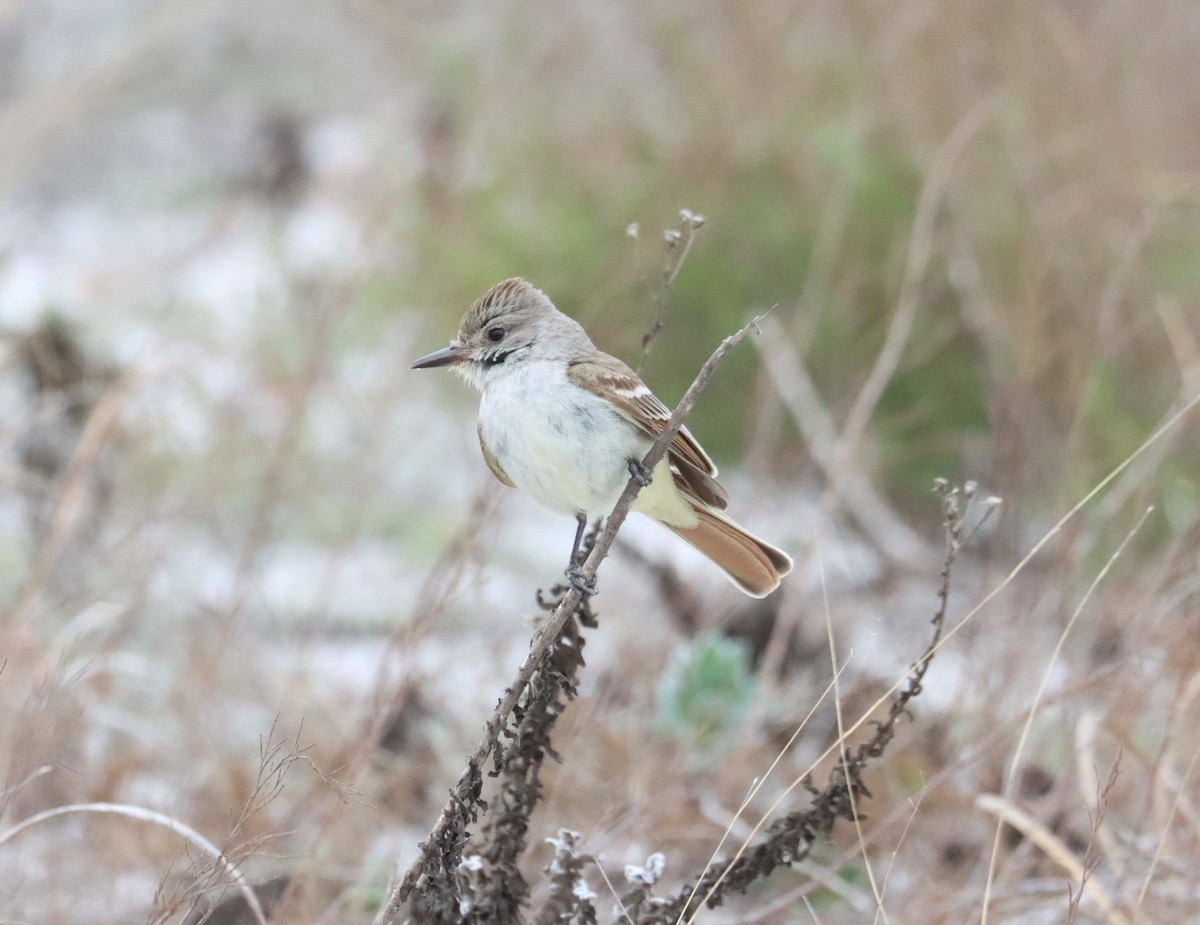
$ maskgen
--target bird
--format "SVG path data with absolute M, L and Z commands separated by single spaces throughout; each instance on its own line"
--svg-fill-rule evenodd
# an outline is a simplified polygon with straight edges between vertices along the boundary
M 646 472 L 641 462 L 672 414 L 629 365 L 597 348 L 580 323 L 558 310 L 548 296 L 523 278 L 510 278 L 490 288 L 467 309 L 455 338 L 444 348 L 415 360 L 412 369 L 448 367 L 480 393 L 477 433 L 484 460 L 499 482 L 523 491 L 548 510 L 575 518 L 578 525 L 566 574 L 575 589 L 592 594 L 595 588 L 583 582 L 577 558 L 588 517 L 609 514 L 632 475 L 642 486 L 630 509 L 656 520 L 708 558 L 743 592 L 758 599 L 774 591 L 794 564 L 785 552 L 750 533 L 725 514 L 729 495 L 716 479 L 718 469 L 692 433 L 681 427 L 653 472 Z

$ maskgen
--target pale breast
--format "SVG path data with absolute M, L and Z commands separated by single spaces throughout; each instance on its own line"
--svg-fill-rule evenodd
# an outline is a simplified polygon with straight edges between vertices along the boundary
M 628 479 L 627 459 L 642 457 L 651 444 L 647 437 L 618 415 L 609 403 L 570 382 L 558 364 L 527 362 L 501 376 L 493 376 L 481 398 L 479 425 L 482 438 L 511 481 L 545 507 L 567 515 L 608 513 Z

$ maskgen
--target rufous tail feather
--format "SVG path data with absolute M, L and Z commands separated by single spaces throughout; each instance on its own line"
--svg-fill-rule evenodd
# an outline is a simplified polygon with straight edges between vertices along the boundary
M 676 534 L 716 564 L 739 589 L 752 597 L 761 598 L 775 590 L 783 577 L 793 568 L 793 562 L 788 555 L 770 544 L 754 536 L 720 513 L 704 507 L 693 505 L 700 523 L 688 529 L 663 523 Z

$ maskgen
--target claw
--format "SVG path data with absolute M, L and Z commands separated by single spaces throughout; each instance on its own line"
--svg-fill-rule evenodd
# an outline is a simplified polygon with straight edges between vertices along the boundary
M 634 458 L 630 458 L 627 462 L 629 472 L 632 478 L 636 480 L 641 487 L 644 488 L 651 484 L 652 478 L 651 472 L 642 463 L 639 459 Z
M 573 564 L 564 572 L 572 589 L 576 591 L 586 598 L 595 595 L 597 591 L 594 577 L 589 580 L 585 578 L 582 567 L 577 564 Z

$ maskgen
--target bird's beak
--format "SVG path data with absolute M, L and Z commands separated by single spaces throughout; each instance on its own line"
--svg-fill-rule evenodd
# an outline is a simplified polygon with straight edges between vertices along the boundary
M 468 361 L 470 357 L 469 352 L 462 346 L 452 345 L 422 357 L 412 364 L 411 369 L 421 369 L 452 365 Z

